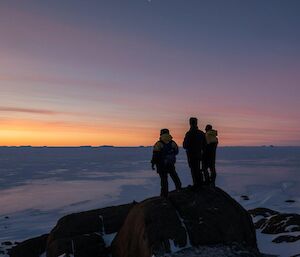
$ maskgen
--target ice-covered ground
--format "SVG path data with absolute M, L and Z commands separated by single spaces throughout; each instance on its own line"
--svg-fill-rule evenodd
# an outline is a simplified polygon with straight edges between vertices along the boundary
M 142 200 L 147 197 L 159 194 L 159 179 L 156 173 L 150 167 L 151 148 L 144 147 L 134 148 L 112 148 L 108 147 L 96 148 L 83 147 L 79 148 L 5 148 L 0 148 L 0 242 L 10 240 L 14 241 L 40 235 L 49 231 L 55 224 L 58 218 L 69 213 L 118 204 Z M 222 188 L 238 201 L 247 209 L 258 207 L 265 207 L 287 213 L 300 213 L 300 147 L 227 147 L 218 149 L 217 173 L 218 171 L 217 185 Z M 258 232 L 258 245 L 262 252 L 284 256 L 289 256 L 300 253 L 300 242 L 275 244 L 271 242 L 274 236 L 265 235 Z M 191 179 L 184 151 L 181 150 L 178 158 L 177 167 L 178 173 L 185 186 L 191 183 Z M 246 201 L 242 199 L 241 195 L 248 195 L 250 200 Z M 294 200 L 294 203 L 287 203 L 286 200 Z M 175 187 L 170 182 L 171 190 Z

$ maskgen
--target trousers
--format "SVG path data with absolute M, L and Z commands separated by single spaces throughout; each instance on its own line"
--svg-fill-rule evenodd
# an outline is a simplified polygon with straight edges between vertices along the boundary
M 166 166 L 168 167 L 161 166 L 157 168 L 157 171 L 160 177 L 161 181 L 161 196 L 166 197 L 168 196 L 168 176 L 169 174 L 174 183 L 177 190 L 181 189 L 181 182 L 175 168 L 175 165 L 170 165 L 172 166 Z
M 207 169 L 204 169 L 202 162 L 201 156 L 194 154 L 189 154 L 187 155 L 188 159 L 188 162 L 191 172 L 193 183 L 194 186 L 200 186 L 204 184 L 208 184 L 209 182 L 209 175 Z

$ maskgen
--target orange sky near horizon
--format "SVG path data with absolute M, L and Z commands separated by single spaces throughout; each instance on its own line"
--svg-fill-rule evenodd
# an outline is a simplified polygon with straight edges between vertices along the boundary
M 113 126 L 110 124 L 104 125 L 96 122 L 60 121 L 43 121 L 30 118 L 32 119 L 7 119 L 1 122 L 0 137 L 0 145 L 5 146 L 20 146 L 24 145 L 39 146 L 80 146 L 85 145 L 98 146 L 103 145 L 126 146 L 148 146 L 153 145 L 158 138 L 160 128 L 167 127 L 169 128 L 174 139 L 181 146 L 185 132 L 189 129 L 187 119 L 180 124 L 174 124 L 174 126 L 159 126 L 150 123 L 141 125 L 137 122 L 133 122 L 123 125 L 121 120 Z M 268 145 L 277 142 L 276 145 L 293 145 L 293 138 L 297 136 L 297 132 L 286 128 L 279 130 L 274 129 L 249 127 L 238 126 L 226 127 L 226 125 L 221 125 L 216 128 L 219 132 L 220 146 L 245 146 Z M 200 129 L 205 126 L 204 123 L 200 123 Z M 282 139 L 282 142 L 278 141 L 279 135 Z M 291 144 L 287 144 L 290 140 Z

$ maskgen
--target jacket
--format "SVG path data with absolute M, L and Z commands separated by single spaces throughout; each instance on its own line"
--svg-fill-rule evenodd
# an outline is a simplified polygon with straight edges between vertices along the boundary
M 174 150 L 174 154 L 177 155 L 179 151 L 176 142 L 172 140 L 172 136 L 169 134 L 163 134 L 160 136 L 160 140 L 156 142 L 153 148 L 153 153 L 151 162 L 152 164 L 161 165 L 163 160 L 162 161 L 161 154 L 162 150 L 164 146 L 164 144 L 167 144 L 171 142 L 171 145 Z
M 197 128 L 199 127 L 191 127 L 189 131 L 186 134 L 183 143 L 183 148 L 186 149 L 187 153 L 190 154 L 201 154 L 204 150 L 206 146 L 205 133 L 202 131 Z
M 214 129 L 207 131 L 205 135 L 207 144 L 216 143 L 218 143 L 218 137 L 217 137 L 218 135 L 217 130 L 212 130 Z

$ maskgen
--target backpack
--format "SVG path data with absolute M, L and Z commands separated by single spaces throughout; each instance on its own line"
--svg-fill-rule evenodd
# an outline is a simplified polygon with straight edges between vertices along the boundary
M 161 142 L 163 145 L 163 147 L 161 151 L 161 163 L 165 166 L 167 166 L 174 165 L 176 161 L 176 157 L 175 150 L 172 145 L 172 141 L 165 143 L 161 141 Z

